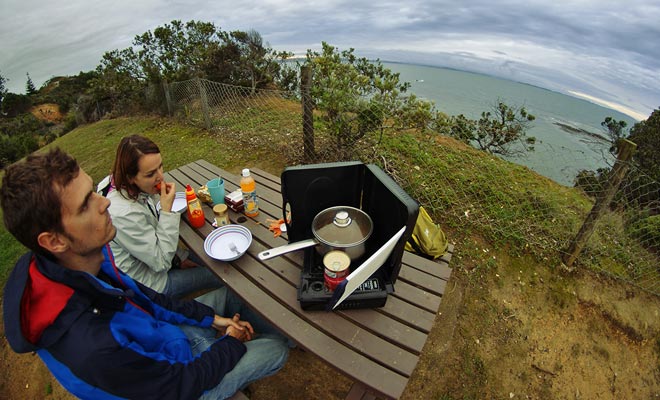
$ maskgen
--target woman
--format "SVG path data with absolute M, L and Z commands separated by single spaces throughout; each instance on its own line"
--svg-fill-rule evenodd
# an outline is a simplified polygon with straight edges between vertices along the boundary
M 118 147 L 112 171 L 112 186 L 107 196 L 111 201 L 109 211 L 117 231 L 116 237 L 110 243 L 118 267 L 136 280 L 156 291 L 175 297 L 179 297 L 204 289 L 216 288 L 222 286 L 219 280 L 206 268 L 187 258 L 189 252 L 179 248 L 179 230 L 180 214 L 172 212 L 176 189 L 175 183 L 164 182 L 162 158 L 158 146 L 148 138 L 137 135 L 122 138 Z M 160 199 L 160 211 L 156 206 Z

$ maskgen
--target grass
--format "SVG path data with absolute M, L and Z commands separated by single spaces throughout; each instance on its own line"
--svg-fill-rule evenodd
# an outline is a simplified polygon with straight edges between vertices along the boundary
M 505 248 L 514 254 L 532 253 L 540 260 L 550 260 L 553 265 L 562 264 L 561 255 L 579 229 L 594 203 L 578 189 L 563 186 L 524 167 L 507 162 L 446 137 L 420 135 L 415 132 L 405 132 L 387 136 L 381 150 L 405 189 L 421 202 L 444 227 L 451 228 L 467 237 L 479 235 L 498 248 Z M 660 283 L 656 267 L 658 257 L 625 232 L 624 218 L 620 213 L 610 212 L 604 215 L 579 261 L 582 265 L 623 279 L 629 282 L 639 282 L 639 277 Z

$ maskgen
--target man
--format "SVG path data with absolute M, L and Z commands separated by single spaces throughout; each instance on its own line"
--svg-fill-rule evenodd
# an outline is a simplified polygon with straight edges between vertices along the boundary
M 176 301 L 145 287 L 117 269 L 107 244 L 117 233 L 107 211 L 110 201 L 93 191 L 92 180 L 69 155 L 56 148 L 45 154 L 28 156 L 26 160 L 8 167 L 0 191 L 0 198 L 6 227 L 19 241 L 31 250 L 18 261 L 8 280 L 4 293 L 4 320 L 7 339 L 15 352 L 37 352 L 53 374 L 65 388 L 80 398 L 101 399 L 105 398 L 210 399 L 225 398 L 255 380 L 275 373 L 283 366 L 288 354 L 287 341 L 255 316 L 224 288 L 206 294 L 197 301 Z M 270 332 L 255 337 L 254 326 L 258 332 Z M 228 319 L 215 313 L 234 315 Z M 241 320 L 241 315 L 252 322 Z

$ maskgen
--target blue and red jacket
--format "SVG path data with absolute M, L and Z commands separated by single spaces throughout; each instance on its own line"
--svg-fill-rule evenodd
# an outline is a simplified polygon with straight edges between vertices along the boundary
M 52 373 L 64 387 L 79 398 L 88 399 L 150 398 L 159 399 L 197 399 L 206 391 L 218 385 L 222 379 L 236 364 L 246 351 L 244 344 L 231 336 L 225 335 L 197 357 L 192 355 L 188 339 L 177 325 L 189 325 L 210 328 L 215 314 L 210 307 L 194 301 L 176 301 L 151 290 L 118 270 L 114 264 L 108 246 L 103 250 L 105 258 L 98 276 L 65 268 L 44 256 L 28 253 L 19 259 L 6 284 L 3 301 L 5 334 L 12 349 L 18 353 L 37 352 Z

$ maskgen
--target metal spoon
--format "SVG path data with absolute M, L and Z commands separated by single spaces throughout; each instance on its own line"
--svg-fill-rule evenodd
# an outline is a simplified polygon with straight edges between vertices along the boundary
M 238 255 L 240 255 L 240 253 L 237 248 L 235 244 L 232 242 L 230 242 L 229 245 L 230 250 L 234 252 Z

